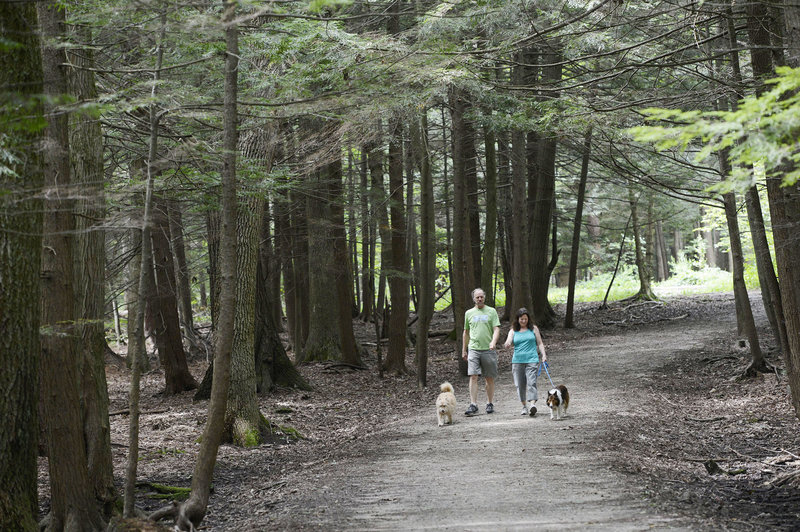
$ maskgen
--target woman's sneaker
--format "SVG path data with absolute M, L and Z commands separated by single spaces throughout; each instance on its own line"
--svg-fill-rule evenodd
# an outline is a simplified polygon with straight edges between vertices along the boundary
M 526 416 L 529 415 L 529 412 L 527 407 L 525 406 L 523 406 L 521 414 L 522 416 Z
M 478 413 L 478 408 L 476 404 L 470 404 L 470 405 L 466 411 L 465 410 L 465 415 L 470 416 Z
M 487 403 L 486 408 L 486 413 L 489 414 L 493 413 L 494 411 L 493 403 Z
M 537 407 L 532 405 L 529 410 L 529 416 L 532 417 L 537 413 Z

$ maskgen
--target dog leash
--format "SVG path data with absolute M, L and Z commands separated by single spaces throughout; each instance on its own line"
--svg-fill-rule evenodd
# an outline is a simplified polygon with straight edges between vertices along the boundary
M 548 364 L 547 361 L 543 361 L 539 366 L 539 368 L 537 374 L 537 380 L 541 373 L 543 367 L 551 384 L 551 386 L 555 387 L 555 386 L 550 376 L 548 368 Z

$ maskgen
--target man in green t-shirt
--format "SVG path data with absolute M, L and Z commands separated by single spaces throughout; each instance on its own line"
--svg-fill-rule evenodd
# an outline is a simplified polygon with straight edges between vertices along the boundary
M 468 374 L 470 378 L 469 388 L 471 402 L 465 414 L 469 416 L 477 413 L 478 376 L 483 375 L 485 379 L 487 399 L 486 414 L 494 413 L 493 403 L 494 381 L 497 375 L 498 359 L 495 347 L 499 337 L 500 327 L 500 321 L 495 309 L 485 305 L 485 293 L 480 287 L 472 291 L 472 298 L 475 303 L 474 307 L 466 311 L 462 344 L 462 358 L 468 362 Z

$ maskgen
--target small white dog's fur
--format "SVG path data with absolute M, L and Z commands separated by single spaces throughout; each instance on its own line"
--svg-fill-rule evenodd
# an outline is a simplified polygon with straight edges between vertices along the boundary
M 559 385 L 548 391 L 546 403 L 550 409 L 550 416 L 551 420 L 558 420 L 565 417 L 569 403 L 569 393 L 565 385 Z
M 457 405 L 453 387 L 449 382 L 445 382 L 440 385 L 441 392 L 436 400 L 436 407 L 439 427 L 440 426 L 453 423 L 453 418 Z

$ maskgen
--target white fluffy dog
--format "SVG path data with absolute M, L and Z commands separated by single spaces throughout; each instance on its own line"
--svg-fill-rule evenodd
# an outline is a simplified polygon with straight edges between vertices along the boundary
M 436 407 L 439 427 L 440 426 L 453 423 L 453 417 L 457 406 L 457 402 L 454 394 L 454 390 L 452 386 L 449 382 L 445 382 L 440 385 L 441 392 L 436 400 Z

